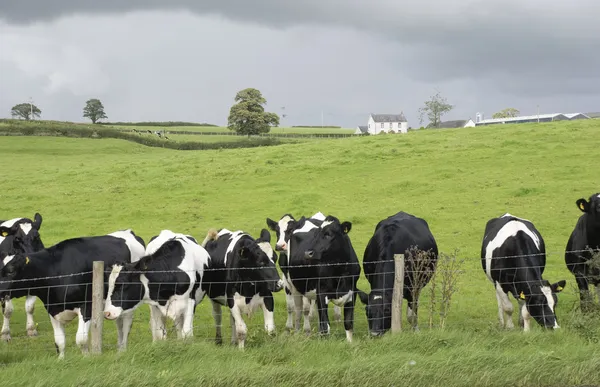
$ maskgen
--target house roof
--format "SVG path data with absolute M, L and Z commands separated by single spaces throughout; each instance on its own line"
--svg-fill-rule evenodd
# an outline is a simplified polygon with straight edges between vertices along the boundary
M 402 111 L 400 114 L 375 114 L 371 113 L 371 116 L 375 122 L 407 122 L 407 121 Z
M 540 119 L 555 118 L 559 116 L 567 117 L 561 113 L 552 113 L 550 114 L 544 114 L 524 116 L 513 117 L 493 119 L 486 119 L 481 121 L 475 124 L 499 123 L 504 122 L 509 122 L 529 120 L 533 120 L 538 118 Z
M 437 128 L 457 128 L 464 127 L 468 120 L 450 120 L 452 121 L 447 121 L 441 122 Z M 429 128 L 432 127 L 430 123 L 427 127 Z
M 368 127 L 366 126 L 358 126 L 357 128 L 363 133 L 367 133 L 368 131 Z
M 582 115 L 588 118 L 590 117 L 583 113 L 570 113 L 566 114 L 563 114 L 570 119 L 578 115 Z
M 585 113 L 585 115 L 591 118 L 600 118 L 600 112 L 588 112 L 590 113 Z

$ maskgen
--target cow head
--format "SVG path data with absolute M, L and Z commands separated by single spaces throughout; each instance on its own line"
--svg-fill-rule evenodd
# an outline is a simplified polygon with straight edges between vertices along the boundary
M 521 292 L 519 296 L 520 301 L 525 303 L 528 312 L 541 327 L 545 328 L 554 329 L 559 328 L 555 312 L 555 309 L 558 302 L 557 293 L 561 292 L 566 284 L 565 279 L 551 285 L 547 280 L 543 280 L 541 284 L 530 286 L 529 294 Z
M 108 291 L 104 311 L 104 315 L 106 319 L 113 320 L 119 317 L 125 311 L 133 310 L 140 305 L 146 290 L 142 281 L 142 275 L 147 267 L 147 259 L 145 257 L 134 263 L 129 263 L 121 262 L 113 264 L 112 268 L 108 281 Z
M 330 251 L 338 252 L 344 249 L 345 238 L 352 227 L 351 221 L 340 222 L 336 217 L 331 216 L 327 216 L 319 228 L 318 232 L 316 233 L 312 249 L 305 250 L 305 259 L 318 261 L 327 258 Z
M 12 243 L 11 251 L 28 254 L 42 250 L 45 247 L 41 239 L 39 232 L 42 222 L 42 218 L 40 214 L 36 213 L 33 221 L 27 218 L 20 219 L 8 226 L 0 224 L 0 235 L 5 238 L 10 240 Z
M 237 258 L 239 273 L 253 282 L 261 284 L 266 284 L 268 289 L 273 292 L 277 292 L 283 289 L 283 282 L 276 268 L 275 263 L 272 258 L 268 256 L 258 244 L 257 241 L 250 238 L 241 238 L 236 247 Z
M 392 314 L 391 310 L 392 300 L 392 293 L 384 291 L 372 291 L 369 295 L 358 289 L 358 295 L 362 303 L 364 304 L 370 333 L 374 336 L 380 336 L 382 335 L 391 328 L 391 319 Z
M 278 256 L 272 248 L 270 243 L 271 241 L 271 236 L 268 230 L 263 228 L 261 231 L 260 237 L 256 240 L 257 244 L 274 263 L 277 263 Z
M 581 198 L 576 201 L 577 207 L 583 212 L 588 214 L 594 221 L 596 223 L 600 224 L 600 193 L 597 193 L 590 196 L 588 200 Z
M 18 253 L 20 254 L 8 255 L 4 254 L 0 255 L 1 260 L 0 263 L 0 294 L 11 289 L 15 280 L 20 280 L 27 265 L 30 264 L 30 259 L 27 254 Z M 18 282 L 16 286 L 18 287 Z
M 290 226 L 295 220 L 293 216 L 289 214 L 284 214 L 278 222 L 276 222 L 269 218 L 266 219 L 266 223 L 270 230 L 275 231 L 277 239 L 275 247 L 277 251 L 286 251 L 289 238 L 291 231 Z

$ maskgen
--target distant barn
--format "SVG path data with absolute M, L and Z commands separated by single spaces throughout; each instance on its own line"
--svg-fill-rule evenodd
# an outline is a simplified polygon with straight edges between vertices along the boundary
M 568 120 L 583 119 L 587 119 L 591 118 L 587 115 L 582 113 L 571 113 L 567 114 L 559 113 L 553 113 L 551 114 L 544 114 L 524 116 L 492 119 L 483 119 L 475 122 L 476 126 L 488 125 L 497 124 L 520 123 L 543 122 L 564 121 Z

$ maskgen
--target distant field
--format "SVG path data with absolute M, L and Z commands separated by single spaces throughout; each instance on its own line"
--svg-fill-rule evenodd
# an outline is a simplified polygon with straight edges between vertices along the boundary
M 175 141 L 204 142 L 208 143 L 221 142 L 232 142 L 247 141 L 251 141 L 257 138 L 252 136 L 249 140 L 247 136 L 218 135 L 187 135 L 171 134 L 167 134 L 168 138 L 168 141 Z M 313 141 L 316 139 L 306 138 L 280 138 L 281 142 L 286 143 L 296 143 L 308 141 Z
M 123 129 L 149 130 L 151 131 L 164 130 L 168 132 L 173 131 L 207 132 L 232 132 L 226 127 L 214 127 L 192 126 L 159 127 L 153 126 L 122 126 L 104 125 L 102 126 Z M 329 134 L 333 133 L 348 134 L 352 134 L 356 129 L 334 128 L 309 128 L 295 127 L 291 128 L 275 127 L 270 129 L 270 133 L 283 133 L 306 134 Z
M 209 228 L 243 229 L 257 237 L 267 218 L 277 219 L 287 212 L 299 217 L 321 211 L 352 222 L 350 237 L 360 261 L 377 221 L 403 210 L 426 219 L 442 252 L 450 254 L 458 248 L 458 258 L 465 260 L 445 329 L 438 328 L 439 314 L 430 314 L 430 286 L 424 289 L 419 310 L 420 333 L 407 330 L 406 308 L 403 313 L 404 332 L 373 340 L 368 333 L 364 305 L 356 301 L 354 343 L 346 344 L 343 324 L 332 322 L 328 339 L 285 334 L 285 292 L 275 295 L 276 338 L 265 336 L 261 311 L 247 320 L 249 337 L 243 354 L 230 346 L 229 311 L 223 310 L 223 347 L 213 345 L 214 327 L 208 299 L 198 306 L 194 321 L 194 339 L 188 343 L 176 343 L 172 329 L 168 342 L 151 345 L 147 305 L 137 309 L 127 353 L 116 355 L 114 322 L 104 321 L 104 354 L 96 358 L 81 356 L 74 342 L 77 320 L 67 327 L 66 361 L 57 363 L 49 318 L 40 301 L 36 305 L 37 338 L 26 338 L 23 299 L 15 300 L 12 320 L 13 342 L 0 344 L 1 385 L 43 386 L 66 385 L 119 386 L 123 385 L 282 386 L 528 386 L 581 386 L 600 382 L 600 316 L 583 317 L 578 313 L 575 281 L 563 262 L 567 238 L 581 213 L 574 202 L 600 190 L 600 179 L 593 166 L 598 164 L 597 142 L 600 120 L 415 131 L 403 135 L 354 137 L 248 149 L 188 151 L 153 148 L 117 139 L 33 137 L 0 137 L 0 163 L 5 166 L 0 194 L 0 219 L 41 213 L 44 217 L 41 234 L 47 247 L 69 237 L 103 234 L 130 227 L 147 241 L 163 229 L 185 232 L 202 241 Z M 561 330 L 545 333 L 533 322 L 532 333 L 506 332 L 498 328 L 495 290 L 484 275 L 479 255 L 486 220 L 507 212 L 532 220 L 545 238 L 548 257 L 544 277 L 550 281 L 567 280 L 567 285 L 559 297 L 557 312 Z M 363 272 L 358 285 L 362 290 L 370 289 Z M 430 316 L 435 327 L 427 326 Z

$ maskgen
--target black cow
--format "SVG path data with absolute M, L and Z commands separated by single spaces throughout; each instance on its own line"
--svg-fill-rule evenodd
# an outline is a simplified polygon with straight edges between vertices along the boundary
M 433 275 L 438 257 L 438 249 L 436 241 L 430 230 L 427 222 L 423 219 L 404 212 L 399 212 L 394 215 L 382 220 L 376 225 L 374 234 L 369 241 L 364 252 L 363 267 L 367 279 L 370 283 L 371 291 L 369 295 L 359 290 L 358 294 L 365 307 L 370 332 L 374 336 L 382 335 L 391 328 L 391 312 L 395 271 L 394 254 L 405 254 L 405 270 L 404 277 L 403 298 L 407 300 L 407 319 L 414 329 L 418 331 L 418 297 L 421 289 L 427 285 Z M 423 263 L 419 259 L 428 260 Z M 417 270 L 421 271 L 415 276 Z M 416 258 L 416 254 L 422 255 Z
M 289 263 L 286 280 L 293 296 L 296 314 L 295 329 L 299 331 L 303 303 L 302 296 L 316 300 L 319 319 L 319 334 L 329 334 L 330 328 L 328 313 L 328 305 L 329 301 L 344 308 L 344 324 L 347 340 L 352 341 L 354 307 L 356 299 L 356 286 L 361 270 L 359 263 L 348 234 L 352 226 L 350 222 L 340 222 L 335 216 L 328 216 L 321 222 L 314 219 L 307 219 L 303 217 L 299 220 L 292 222 L 292 230 L 287 252 Z M 304 326 L 307 332 L 307 317 L 305 314 Z
M 232 333 L 232 344 L 237 343 L 240 349 L 244 348 L 247 332 L 247 328 L 242 316 L 244 314 L 250 314 L 259 307 L 263 307 L 265 322 L 265 328 L 269 334 L 273 334 L 275 327 L 273 317 L 274 303 L 272 292 L 278 292 L 283 288 L 283 284 L 275 265 L 274 257 L 267 254 L 264 250 L 270 241 L 270 235 L 266 229 L 261 232 L 261 238 L 256 240 L 242 230 L 233 232 L 226 229 L 218 231 L 211 229 L 202 243 L 211 258 L 209 267 L 206 272 L 201 287 L 211 300 L 216 328 L 216 340 L 218 344 L 222 343 L 222 335 L 221 331 L 222 313 L 221 307 L 227 305 L 230 310 L 230 317 Z
M 589 264 L 593 257 L 592 253 L 589 249 L 595 250 L 596 254 L 600 252 L 600 193 L 596 193 L 590 196 L 588 200 L 581 198 L 576 201 L 576 205 L 583 213 L 579 218 L 568 240 L 565 255 L 565 261 L 568 269 L 575 277 L 579 290 L 582 310 L 586 310 L 588 305 L 585 301 L 591 299 L 588 286 L 591 284 L 595 286 L 600 300 L 600 268 L 597 264 L 593 266 Z
M 286 329 L 291 330 L 293 329 L 294 300 L 286 280 L 287 274 L 287 264 L 288 260 L 286 252 L 295 219 L 291 214 L 284 214 L 277 223 L 269 218 L 265 219 L 270 230 L 276 232 L 277 241 L 276 244 L 276 251 L 280 253 L 279 264 L 284 277 L 284 284 L 286 296 L 287 316 L 286 325 Z M 303 296 L 303 305 L 302 309 L 305 317 L 305 330 L 310 331 L 310 320 L 317 315 L 314 312 L 316 305 L 314 298 L 312 301 Z M 341 321 L 341 308 L 334 304 L 334 321 Z M 320 211 L 309 218 L 319 223 L 323 221 L 325 217 Z
M 30 218 L 16 218 L 9 220 L 0 220 L 0 254 L 11 255 L 22 253 L 31 253 L 42 250 L 45 247 L 41 239 L 39 232 L 42 222 L 42 217 L 39 213 L 35 213 L 33 222 Z M 11 299 L 4 294 L 0 294 L 3 316 L 4 317 L 1 331 L 1 337 L 3 341 L 11 341 L 10 328 L 10 321 L 14 308 Z M 26 295 L 25 307 L 26 315 L 26 329 L 28 337 L 37 336 L 37 330 L 33 315 L 37 297 Z
M 167 230 L 162 230 L 160 234 L 152 238 L 146 249 L 144 257 L 133 263 L 120 262 L 113 264 L 109 280 L 108 294 L 104 310 L 105 318 L 113 320 L 121 316 L 123 312 L 131 312 L 143 303 L 149 304 L 151 308 L 151 328 L 153 341 L 166 338 L 164 327 L 166 316 L 174 320 L 178 338 L 193 337 L 193 319 L 196 306 L 204 296 L 200 286 L 205 268 L 208 267 L 210 257 L 204 248 L 198 245 L 194 238 Z
M 512 318 L 513 306 L 508 297 L 509 292 L 519 302 L 519 325 L 529 332 L 531 316 L 542 327 L 555 329 L 559 327 L 555 313 L 555 309 L 558 301 L 556 293 L 560 292 L 566 284 L 564 280 L 551 284 L 542 278 L 545 267 L 546 259 L 545 243 L 540 233 L 530 221 L 507 213 L 500 217 L 490 219 L 486 224 L 481 253 L 481 259 L 482 267 L 488 279 L 494 284 L 498 305 L 498 315 L 501 328 L 514 328 Z M 509 320 L 504 320 L 505 314 Z
M 115 232 L 108 235 L 68 239 L 41 251 L 29 254 L 17 254 L 4 257 L 0 269 L 0 291 L 11 293 L 18 297 L 30 294 L 41 299 L 49 315 L 54 332 L 55 342 L 59 358 L 64 358 L 65 342 L 65 324 L 79 316 L 79 323 L 75 342 L 85 354 L 87 350 L 88 334 L 91 316 L 93 261 L 104 261 L 106 266 L 125 261 L 137 261 L 144 253 L 144 244 L 142 239 L 129 230 Z M 124 313 L 117 322 L 119 350 L 125 348 L 133 315 Z M 106 272 L 104 282 L 109 280 Z M 104 297 L 106 297 L 107 287 L 105 287 Z

